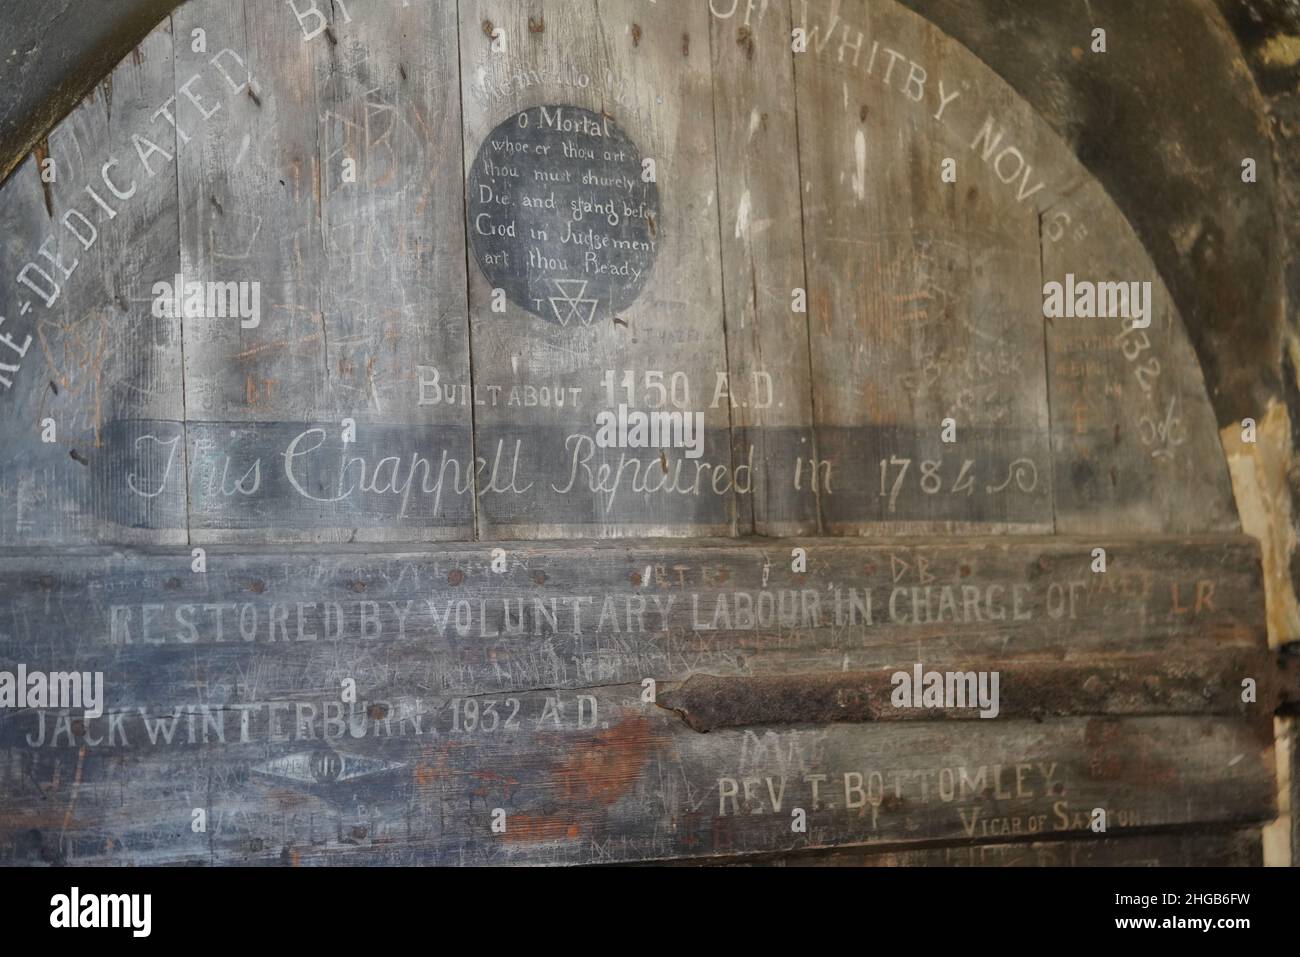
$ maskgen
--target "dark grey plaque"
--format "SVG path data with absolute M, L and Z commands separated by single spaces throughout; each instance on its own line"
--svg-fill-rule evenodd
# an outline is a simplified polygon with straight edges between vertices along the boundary
M 644 160 L 638 148 L 609 116 L 572 106 L 543 106 L 521 111 L 496 127 L 481 145 L 468 180 L 468 229 L 475 258 L 492 287 L 503 289 L 508 300 L 540 318 L 565 326 L 607 321 L 634 302 L 650 276 L 660 243 L 658 187 L 643 180 Z

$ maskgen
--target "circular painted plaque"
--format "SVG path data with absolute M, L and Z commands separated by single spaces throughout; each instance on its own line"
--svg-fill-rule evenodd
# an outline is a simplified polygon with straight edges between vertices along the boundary
M 637 300 L 653 268 L 660 242 L 658 189 L 653 179 L 653 165 L 609 116 L 570 106 L 542 106 L 521 111 L 497 126 L 480 146 L 468 179 L 468 225 L 474 256 L 492 288 L 502 290 L 509 301 L 540 318 L 569 328 L 611 320 Z

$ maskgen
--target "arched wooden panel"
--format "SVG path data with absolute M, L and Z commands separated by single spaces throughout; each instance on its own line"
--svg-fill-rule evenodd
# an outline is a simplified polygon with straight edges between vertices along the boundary
M 892 2 L 494 3 L 271 4 L 189 0 L 49 138 L 55 182 L 31 159 L 0 194 L 7 230 L 0 254 L 0 377 L 10 455 L 0 465 L 1 667 L 104 672 L 107 713 L 84 721 L 59 708 L 24 709 L 0 721 L 0 855 L 9 860 L 518 863 L 727 858 L 920 841 L 998 848 L 1033 835 L 1050 861 L 1098 805 L 1115 815 L 1099 860 L 1184 856 L 1191 832 L 1213 831 L 1223 860 L 1250 860 L 1254 827 L 1275 813 L 1259 551 L 1241 535 L 1204 385 L 1178 315 L 1124 218 L 1040 119 L 972 54 Z M 890 674 L 916 665 L 1000 673 L 1004 696 L 997 723 L 887 707 Z M 1064 275 L 1152 282 L 1155 310 L 1145 331 L 1111 319 L 1043 320 L 1043 285 Z M 597 416 L 621 405 L 701 416 L 700 448 L 600 447 Z M 259 315 L 233 319 L 158 316 L 156 282 L 256 283 Z M 72 788 L 78 815 L 52 832 L 42 809 Z M 195 792 L 221 835 L 189 830 Z M 1241 676 L 1260 676 L 1259 703 L 1240 701 Z M 1152 827 L 1181 832 L 1169 841 L 1121 839 Z M 791 832 L 790 808 L 808 811 L 809 830 Z
M 446 539 L 560 535 L 1055 530 L 1058 513 L 1127 527 L 1158 486 L 1167 513 L 1140 521 L 1144 531 L 1234 528 L 1229 483 L 1193 353 L 1150 262 L 1112 205 L 1041 121 L 974 57 L 907 11 L 795 4 L 793 17 L 779 4 L 678 23 L 668 10 L 528 13 L 495 23 L 489 10 L 417 4 L 380 23 L 290 14 L 215 1 L 186 4 L 173 19 L 180 36 L 206 30 L 203 54 L 161 29 L 49 140 L 60 181 L 42 184 L 34 160 L 4 192 L 18 229 L 7 245 L 5 308 L 14 337 L 6 398 L 26 415 L 5 512 L 10 541 L 221 540 Z M 652 276 L 629 307 L 569 326 L 543 320 L 510 301 L 496 314 L 485 272 L 467 250 L 462 180 L 501 121 L 552 103 L 608 113 L 662 173 Z M 660 484 L 650 459 L 594 448 L 591 421 L 629 374 L 643 394 L 702 406 L 707 454 Z M 1162 340 L 1136 330 L 1118 341 L 1101 322 L 1040 325 L 1042 276 L 1072 269 L 1137 275 L 1157 285 Z M 259 283 L 262 324 L 153 318 L 149 285 L 181 273 L 189 281 Z M 959 183 L 935 185 L 932 174 L 947 157 L 959 163 Z M 64 427 L 53 449 L 39 440 L 46 412 Z M 790 22 L 808 30 L 807 54 L 789 52 Z M 495 54 L 484 24 L 520 40 Z M 343 449 L 340 420 L 358 421 L 359 442 Z M 1086 449 L 1077 441 L 1081 403 L 1090 407 Z M 957 443 L 940 442 L 940 422 L 959 424 Z M 793 291 L 807 288 L 809 313 L 791 310 Z M 1065 362 L 1077 337 L 1091 358 Z M 1124 382 L 1140 413 L 1126 422 Z
M 1061 533 L 1235 531 L 1240 528 L 1221 446 L 1211 436 L 1217 428 L 1198 364 L 1168 292 L 1131 228 L 1095 181 L 1081 186 L 1068 198 L 1088 224 L 1087 233 L 1069 245 L 1051 242 L 1057 208 L 1044 212 L 1043 271 L 1046 280 L 1063 282 L 1071 272 L 1105 283 L 1133 275 L 1150 278 L 1153 294 L 1151 326 L 1142 330 L 1125 322 L 1119 332 L 1099 337 L 1086 321 L 1050 321 L 1047 332 L 1056 496 L 1056 526 Z

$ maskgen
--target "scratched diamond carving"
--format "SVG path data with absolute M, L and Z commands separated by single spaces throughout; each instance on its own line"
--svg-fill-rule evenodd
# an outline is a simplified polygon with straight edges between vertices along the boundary
M 325 785 L 344 782 L 400 769 L 402 764 L 350 754 L 332 749 L 323 749 L 312 751 L 298 752 L 269 760 L 250 768 L 256 773 L 308 785 Z

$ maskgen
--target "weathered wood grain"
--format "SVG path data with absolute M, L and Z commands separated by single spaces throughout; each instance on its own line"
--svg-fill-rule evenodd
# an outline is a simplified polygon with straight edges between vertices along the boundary
M 528 692 L 507 699 L 456 699 L 390 711 L 363 702 L 352 710 L 332 699 L 242 702 L 242 708 L 124 713 L 75 729 L 7 721 L 0 759 L 0 847 L 9 861 L 44 854 L 69 863 L 274 862 L 587 863 L 776 852 L 847 844 L 1004 839 L 1013 835 L 1083 833 L 1094 808 L 1106 809 L 1108 834 L 1128 828 L 1251 823 L 1273 815 L 1272 750 L 1241 722 L 1199 718 L 1073 718 L 1047 722 L 977 722 L 955 731 L 948 723 L 721 730 L 703 736 L 641 702 L 637 685 L 575 693 Z M 193 808 L 206 808 L 210 827 L 204 834 L 190 830 Z M 491 717 L 468 731 L 467 700 Z M 794 808 L 807 813 L 807 833 L 791 831 Z M 494 809 L 505 811 L 505 831 L 490 830 Z
M 821 863 L 1067 863 L 1259 861 L 1257 825 L 1275 812 L 1271 711 L 1278 694 L 1266 645 L 1258 547 L 1238 530 L 1215 425 L 1183 326 L 1127 223 L 1048 127 L 989 70 L 923 19 L 895 5 L 805 0 L 756 4 L 414 2 L 276 4 L 191 0 L 128 59 L 0 192 L 0 333 L 33 337 L 29 353 L 0 336 L 0 401 L 8 402 L 0 501 L 0 670 L 102 671 L 108 692 L 102 717 L 56 708 L 0 708 L 0 858 L 8 863 L 598 863 L 681 859 L 772 862 L 822 847 Z M 1156 282 L 1156 322 L 1146 336 L 1040 321 L 1042 281 L 1065 273 Z M 1004 697 L 994 721 L 957 708 L 893 709 L 892 673 L 912 669 L 998 672 Z M 620 405 L 703 415 L 701 458 L 679 449 L 597 447 L 595 415 Z M 154 282 L 185 280 L 259 283 L 261 321 L 152 315 Z M 30 262 L 61 278 L 59 298 L 31 306 Z M 845 536 L 974 533 L 970 540 Z M 208 545 L 206 573 L 191 571 L 192 543 Z M 1095 807 L 1110 813 L 1106 836 L 1086 827 Z M 808 51 L 790 52 L 791 27 L 807 29 Z M 59 166 L 55 184 L 37 175 L 46 152 Z M 44 417 L 57 421 L 57 443 L 38 441 Z
M 768 535 L 815 534 L 818 530 L 818 486 L 812 475 L 818 457 L 814 432 L 807 313 L 794 311 L 794 290 L 806 288 L 789 9 L 776 2 L 755 18 L 756 8 L 734 7 L 730 16 L 712 18 L 713 108 L 717 139 L 718 197 L 728 370 L 731 389 L 733 460 L 747 461 L 752 445 L 755 463 L 751 493 L 737 499 L 739 531 Z
M 1235 522 L 1221 465 L 1199 469 L 1201 455 L 1220 456 L 1185 334 L 1173 314 L 1151 355 L 1172 370 L 1156 386 L 1188 414 L 1160 418 L 1155 396 L 1123 427 L 1117 406 L 1076 436 L 1081 389 L 1113 405 L 1130 367 L 1078 379 L 1100 359 L 1053 339 L 1053 456 L 1041 456 L 1048 433 L 1028 293 L 1035 270 L 1019 252 L 1025 223 L 1040 218 L 1048 260 L 1089 269 L 1112 232 L 1129 239 L 1107 268 L 1141 260 L 1117 212 L 1064 147 L 994 74 L 926 22 L 903 9 L 819 2 L 694 9 L 684 21 L 666 6 L 460 7 L 454 29 L 448 6 L 207 5 L 195 0 L 176 13 L 179 42 L 172 83 L 131 100 L 140 71 L 162 62 L 144 46 L 82 114 L 105 117 L 121 143 L 109 179 L 139 191 L 118 203 L 87 153 L 72 165 L 115 204 L 95 254 L 111 248 L 112 276 L 173 273 L 168 213 L 179 193 L 181 264 L 188 279 L 261 282 L 264 322 L 247 330 L 230 320 L 187 319 L 184 372 L 166 320 L 95 326 L 95 309 L 74 309 L 46 334 L 82 355 L 148 324 L 152 332 L 113 354 L 153 357 L 104 363 L 93 378 L 50 344 L 14 393 L 25 450 L 9 464 L 10 542 L 470 538 L 480 504 L 497 536 L 812 532 L 819 497 L 824 531 L 1048 530 L 1055 508 L 1049 484 L 1061 480 L 1065 529 L 1125 528 L 1114 506 L 1149 530 L 1230 530 Z M 569 104 L 609 118 L 659 165 L 656 264 L 634 304 L 607 322 L 556 326 L 512 304 L 495 314 L 481 265 L 463 261 L 462 173 L 500 122 L 543 104 Z M 622 397 L 629 372 L 636 406 L 673 391 L 706 417 L 704 457 L 591 447 L 595 412 Z M 1214 502 L 1203 509 L 1153 495 L 1135 478 L 1117 489 L 1099 456 L 1118 423 L 1122 437 L 1168 435 L 1197 450 L 1151 476 Z M 0 196 L 26 234 L 6 242 L 15 275 L 34 254 L 50 216 L 34 165 Z M 97 453 L 78 460 L 31 440 L 32 420 L 57 407 L 59 421 L 93 422 Z M 803 281 L 812 292 L 811 313 L 786 315 L 782 290 Z M 110 215 L 66 177 L 49 191 L 55 214 L 64 188 L 95 215 Z M 468 364 L 462 297 L 468 277 L 474 304 L 475 366 Z M 810 49 L 791 55 L 782 40 L 790 24 L 808 28 Z M 800 373 L 808 318 L 819 367 Z M 936 438 L 945 414 L 957 420 L 957 443 Z M 460 95 L 467 105 L 458 151 L 444 149 L 460 122 Z M 958 183 L 942 183 L 937 163 L 955 159 Z M 130 137 L 170 132 L 171 144 L 137 144 Z M 357 183 L 344 181 L 343 159 L 359 159 Z M 344 419 L 359 423 L 357 441 L 344 445 Z M 118 230 L 139 213 L 149 233 Z M 36 326 L 9 316 L 20 339 Z M 507 47 L 494 53 L 489 34 L 500 29 Z M 57 242 L 80 244 L 56 224 Z
M 326 34 L 307 39 L 329 14 L 318 11 L 301 26 L 288 5 L 196 0 L 176 10 L 175 28 L 188 37 L 195 28 L 208 32 L 209 52 L 182 51 L 177 63 L 177 86 L 211 59 L 212 46 L 237 51 L 227 62 L 227 101 L 182 153 L 177 182 L 182 210 L 182 265 L 187 281 L 257 283 L 261 315 L 257 322 L 207 318 L 185 319 L 186 434 L 192 471 L 184 478 L 190 487 L 211 491 L 190 496 L 192 539 L 204 543 L 218 541 L 334 540 L 350 537 L 350 522 L 333 507 L 325 513 L 337 522 L 292 522 L 281 528 L 248 506 L 250 489 L 259 490 L 275 453 L 263 421 L 327 426 L 337 434 L 343 425 L 332 419 L 328 335 L 324 304 L 339 270 L 328 268 L 323 214 L 322 101 L 316 71 L 330 44 Z M 330 498 L 323 482 L 312 482 L 312 493 Z
M 807 32 L 808 50 L 795 57 L 814 384 L 819 454 L 834 462 L 842 485 L 821 501 L 827 530 L 853 534 L 884 527 L 1048 530 L 1052 527 L 1047 405 L 1043 367 L 1037 216 L 969 157 L 962 139 L 972 118 L 944 99 L 982 79 L 977 63 L 951 56 L 952 41 L 896 8 L 814 1 L 796 4 L 795 25 Z M 1015 99 L 1006 87 L 986 83 L 981 91 L 990 111 L 1000 115 Z M 824 427 L 857 426 L 859 441 L 841 446 Z M 941 182 L 942 163 L 953 156 L 960 165 L 957 183 Z M 955 443 L 941 441 L 946 419 L 955 426 Z M 944 64 L 942 75 L 931 76 L 923 64 Z
M 1041 841 L 884 851 L 864 847 L 816 851 L 750 861 L 732 862 L 736 866 L 858 867 L 1144 867 L 1257 867 L 1263 864 L 1262 840 L 1257 829 L 1223 833 L 1163 834 L 1061 841 Z M 712 865 L 717 861 L 682 861 L 683 866 Z
M 225 380 L 225 403 L 199 402 L 191 427 L 193 524 L 199 540 L 382 539 L 468 537 L 473 533 L 473 464 L 469 408 L 435 401 L 426 379 L 465 377 L 468 367 L 459 150 L 444 147 L 459 140 L 460 116 L 454 16 L 444 5 L 423 4 L 383 15 L 303 5 L 301 24 L 292 11 L 256 5 L 226 13 L 233 29 L 247 16 L 266 49 L 250 54 L 238 116 L 210 127 L 190 151 L 197 156 L 191 178 L 213 195 L 193 204 L 195 258 L 244 270 L 261 282 L 266 324 L 243 330 L 231 324 L 198 332 L 191 348 L 198 396 Z M 397 460 L 432 471 L 449 461 L 463 490 L 451 509 L 442 510 L 441 495 L 406 514 L 411 499 L 398 491 Z M 305 451 L 286 489 L 287 470 L 278 459 Z M 246 245 L 237 254 L 217 247 L 226 233 Z M 283 434 L 306 436 L 298 446 L 284 447 Z M 343 437 L 348 420 L 356 423 L 356 440 Z M 190 13 L 206 23 L 205 10 Z
M 1256 547 L 1246 539 L 1141 541 L 1117 545 L 1107 575 L 1087 579 L 1087 547 L 1053 538 L 1022 542 L 1001 538 L 973 544 L 890 545 L 810 543 L 808 580 L 769 563 L 773 543 L 505 545 L 506 572 L 493 573 L 489 546 L 445 545 L 437 555 L 333 549 L 309 559 L 299 550 L 211 548 L 207 574 L 190 575 L 184 557 L 158 552 L 0 557 L 0 588 L 13 597 L 0 640 L 3 668 L 103 671 L 107 690 L 103 717 L 29 709 L 5 715 L 0 730 L 7 793 L 0 801 L 0 848 L 14 859 L 34 853 L 105 862 L 333 860 L 576 863 L 778 852 L 823 845 L 986 839 L 1081 828 L 1080 809 L 1111 808 L 1120 828 L 1262 821 L 1273 809 L 1271 723 L 1229 701 L 1249 656 L 1264 647 Z M 672 711 L 673 681 L 697 675 L 809 677 L 809 688 L 849 670 L 894 669 L 915 662 L 1001 668 L 1008 703 L 1035 668 L 1122 669 L 1115 648 L 1196 661 L 1185 671 L 1140 658 L 1091 707 L 1074 696 L 1071 717 L 991 720 L 842 723 L 812 709 L 802 722 L 758 708 L 744 727 L 695 732 Z M 1225 683 L 1198 703 L 1177 683 L 1217 660 Z M 858 620 L 825 587 L 830 581 L 858 588 Z M 177 825 L 203 806 L 213 827 L 202 836 Z M 968 607 L 937 596 L 961 583 L 972 589 Z M 918 623 L 925 591 L 948 612 Z M 665 683 L 663 708 L 645 698 L 645 678 Z M 809 812 L 807 834 L 790 831 L 790 807 Z M 487 821 L 498 806 L 507 812 L 507 832 L 493 835 Z M 1049 716 L 1061 690 L 1034 688 Z M 48 834 L 50 806 L 69 822 Z M 346 680 L 355 681 L 355 700 L 341 699 Z
M 587 302 L 579 317 L 563 323 L 545 321 L 512 303 L 500 315 L 491 311 L 492 288 L 478 262 L 470 265 L 470 296 L 475 386 L 579 391 L 561 408 L 488 406 L 476 409 L 477 454 L 490 458 L 501 447 L 519 457 L 521 480 L 533 483 L 531 494 L 487 494 L 480 500 L 479 531 L 483 538 L 727 534 L 734 528 L 734 498 L 724 482 L 714 490 L 707 478 L 714 470 L 733 471 L 727 403 L 713 402 L 718 373 L 727 371 L 723 336 L 708 11 L 703 5 L 505 4 L 479 0 L 460 5 L 466 165 L 471 169 L 494 129 L 523 110 L 539 108 L 581 108 L 608 117 L 656 167 L 659 218 L 648 224 L 656 246 L 651 284 L 625 309 L 613 311 L 605 301 Z M 703 413 L 703 461 L 710 463 L 702 491 L 690 491 L 694 471 L 680 449 L 593 447 L 595 415 L 622 402 L 639 409 Z M 552 239 L 535 252 L 565 260 L 571 275 L 543 299 L 583 293 L 590 278 L 578 250 Z M 627 478 L 633 470 L 653 491 L 610 496 L 601 489 L 600 470 Z M 592 161 L 552 163 L 558 175 L 584 176 Z M 647 198 L 643 183 L 633 183 L 627 194 L 633 207 Z M 543 160 L 520 162 L 525 180 Z M 625 374 L 636 384 L 630 397 L 622 387 Z M 504 38 L 504 49 L 494 53 L 492 34 Z M 572 145 L 595 146 L 580 136 Z
M 187 37 L 197 27 L 206 30 L 210 49 L 235 49 L 244 67 L 231 58 L 226 65 L 234 86 L 195 142 L 182 153 L 177 171 L 181 210 L 182 271 L 188 280 L 258 282 L 262 317 L 255 328 L 233 320 L 185 320 L 186 417 L 198 421 L 315 420 L 327 405 L 326 354 L 321 306 L 324 271 L 318 131 L 319 104 L 315 79 L 316 44 L 306 42 L 288 8 L 277 4 L 192 0 L 173 15 L 176 32 Z M 187 46 L 177 52 L 177 85 L 210 62 L 212 52 L 194 53 Z
M 69 654 L 100 662 L 130 702 L 162 690 L 150 677 L 168 662 L 180 667 L 200 653 L 233 695 L 239 673 L 267 654 L 295 689 L 330 689 L 340 654 L 361 685 L 386 683 L 398 672 L 428 688 L 463 693 L 684 679 L 694 674 L 754 676 L 868 670 L 906 663 L 1001 659 L 1002 663 L 1093 659 L 1120 654 L 1176 654 L 1189 660 L 1265 648 L 1258 550 L 1249 538 L 1115 542 L 1106 574 L 1092 574 L 1087 544 L 1050 539 L 870 545 L 806 541 L 808 572 L 790 572 L 791 542 L 563 545 L 443 545 L 436 553 L 334 547 L 328 552 L 211 548 L 207 573 L 193 574 L 186 553 L 62 554 L 11 556 L 0 559 L 0 583 L 9 605 L 0 651 L 9 660 L 61 671 Z M 202 694 L 208 678 L 182 668 L 179 678 L 191 694 Z
M 359 8 L 348 18 L 335 8 L 330 17 L 337 42 L 322 41 L 316 62 L 325 257 L 323 306 L 332 422 L 353 417 L 358 423 L 358 445 L 375 425 L 385 431 L 393 423 L 408 424 L 414 441 L 372 445 L 370 464 L 414 447 L 444 448 L 468 470 L 473 460 L 470 406 L 438 400 L 445 397 L 421 385 L 436 376 L 466 382 L 469 375 L 457 24 L 454 4 L 423 3 L 392 8 Z M 355 529 L 353 540 L 474 537 L 472 502 L 455 521 L 407 521 L 403 510 L 381 524 Z M 348 160 L 355 164 L 355 182 L 349 182 Z
M 184 487 L 147 498 L 132 495 L 130 486 L 153 489 L 157 460 L 111 424 L 116 421 L 175 415 L 182 403 L 180 321 L 152 315 L 153 283 L 171 279 L 178 269 L 177 216 L 172 159 L 177 149 L 175 131 L 154 113 L 173 92 L 172 32 L 166 23 L 155 31 L 49 137 L 45 151 L 28 161 L 4 189 L 3 283 L 0 287 L 1 376 L 4 380 L 6 457 L 0 467 L 0 541 L 9 544 L 76 542 L 183 542 Z M 43 182 L 43 159 L 52 161 L 53 182 Z M 118 467 L 138 452 L 136 471 Z M 167 438 L 174 450 L 180 430 L 173 428 Z M 41 441 L 47 423 L 53 428 L 51 443 Z M 110 518 L 110 503 L 127 503 Z M 110 192 L 110 180 L 124 197 Z
M 1271 708 L 1242 700 L 1242 680 L 1248 677 L 1258 682 L 1259 699 L 1275 705 L 1281 698 L 1273 676 L 1274 663 L 1272 653 L 1262 649 L 1236 653 L 1215 652 L 1191 661 L 1170 661 L 1161 655 L 1089 656 L 1084 662 L 1018 662 L 1014 658 L 970 659 L 951 667 L 962 696 L 951 703 L 923 709 L 911 706 L 897 707 L 893 697 L 898 673 L 913 679 L 913 687 L 923 687 L 923 673 L 903 663 L 876 671 L 753 677 L 719 677 L 699 674 L 658 694 L 657 704 L 678 714 L 692 729 L 705 733 L 719 728 L 763 724 L 811 724 L 934 719 L 979 720 L 995 717 L 1024 718 L 1088 714 L 1107 715 L 1146 714 L 1236 714 L 1272 722 Z M 996 671 L 1006 690 L 994 707 L 980 708 L 978 696 L 985 693 L 976 676 Z
M 1095 182 L 1076 189 L 1070 200 L 1084 212 L 1088 228 L 1063 237 L 1050 209 L 1043 215 L 1043 269 L 1045 281 L 1064 283 L 1067 273 L 1089 282 L 1150 281 L 1153 294 L 1149 328 L 1135 328 L 1133 321 L 1115 318 L 1063 318 L 1046 320 L 1058 528 L 1062 533 L 1141 531 L 1188 532 L 1234 531 L 1239 528 L 1230 480 L 1201 371 L 1170 295 L 1131 228 Z

